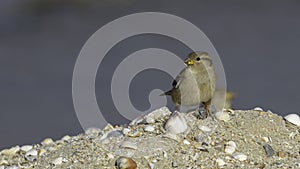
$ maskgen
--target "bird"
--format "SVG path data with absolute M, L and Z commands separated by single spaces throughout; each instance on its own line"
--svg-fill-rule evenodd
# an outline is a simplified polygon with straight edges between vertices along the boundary
M 174 80 L 172 84 L 172 89 L 162 94 L 163 95 L 171 96 L 172 100 L 175 104 L 176 110 L 177 112 L 179 110 L 179 106 L 193 106 L 198 105 L 198 106 L 202 105 L 208 114 L 210 112 L 209 108 L 210 108 L 212 98 L 214 93 L 216 89 L 216 76 L 214 67 L 213 62 L 211 56 L 207 52 L 203 51 L 195 51 L 190 53 L 189 53 L 187 57 L 184 61 L 186 66 L 177 76 Z
M 135 161 L 134 161 L 130 158 L 122 156 L 118 158 L 115 162 L 115 167 L 118 169 L 137 169 L 137 165 Z

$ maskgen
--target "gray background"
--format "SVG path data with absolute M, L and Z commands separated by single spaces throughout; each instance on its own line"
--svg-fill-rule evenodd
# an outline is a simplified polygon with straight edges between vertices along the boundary
M 1 0 L 0 5 L 0 75 L 1 79 L 0 98 L 0 149 L 16 145 L 39 143 L 44 137 L 61 138 L 64 134 L 75 135 L 83 131 L 77 119 L 72 102 L 72 74 L 74 65 L 79 52 L 86 40 L 99 28 L 112 20 L 132 13 L 150 11 L 164 12 L 177 15 L 188 20 L 198 26 L 210 39 L 220 55 L 226 73 L 228 89 L 238 94 L 234 102 L 234 108 L 241 109 L 248 109 L 259 106 L 282 115 L 292 112 L 298 113 L 299 93 L 300 81 L 298 75 L 300 71 L 299 65 L 300 23 L 300 2 L 294 1 L 200 1 L 141 1 L 133 0 L 127 1 L 119 0 L 111 2 L 107 0 L 99 2 L 92 0 L 87 1 L 81 0 L 43 0 Z M 115 122 L 117 118 L 120 123 L 127 122 L 116 113 L 109 93 L 111 76 L 118 63 L 128 55 L 137 50 L 150 47 L 155 47 L 169 50 L 184 58 L 189 51 L 184 45 L 173 39 L 156 35 L 142 35 L 127 39 L 116 45 L 106 56 L 98 71 L 96 85 L 96 90 L 99 107 L 109 121 Z M 167 91 L 171 86 L 172 79 L 167 74 L 157 70 L 147 70 L 139 74 L 132 82 L 130 90 L 130 96 L 134 105 L 141 110 L 148 109 L 148 94 L 152 89 L 159 88 Z M 174 105 L 169 102 L 168 106 L 174 110 Z

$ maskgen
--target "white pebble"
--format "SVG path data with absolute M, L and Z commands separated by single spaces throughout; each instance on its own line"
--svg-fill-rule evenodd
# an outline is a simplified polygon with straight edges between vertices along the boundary
M 248 157 L 244 154 L 240 153 L 237 153 L 233 154 L 233 157 L 238 160 L 241 161 L 245 161 L 247 158 Z
M 231 154 L 235 151 L 236 147 L 236 143 L 232 141 L 228 141 L 230 142 L 225 143 L 225 151 L 227 154 Z
M 33 161 L 37 159 L 38 153 L 38 151 L 34 149 L 32 149 L 28 151 L 25 153 L 25 159 L 29 161 Z
M 8 166 L 4 169 L 20 169 L 20 167 L 18 166 L 12 165 L 14 166 Z
M 183 144 L 190 145 L 190 142 L 188 140 L 184 139 L 183 142 Z
M 148 164 L 150 169 L 154 169 L 155 168 L 155 164 L 151 163 Z
M 146 125 L 144 128 L 144 131 L 148 132 L 152 132 L 156 129 L 154 127 L 150 125 Z
M 164 127 L 165 127 L 166 131 L 173 134 L 177 134 L 182 133 L 186 131 L 188 127 L 185 119 L 179 112 L 175 111 L 170 117 L 166 123 Z
M 127 135 L 131 130 L 128 128 L 124 128 L 122 131 L 124 135 Z
M 58 158 L 52 161 L 51 164 L 57 166 L 55 165 L 59 165 L 63 163 L 63 158 L 62 157 L 58 157 Z
M 201 126 L 198 128 L 204 132 L 210 132 L 211 130 L 212 129 L 207 126 Z
M 0 154 L 8 156 L 14 156 L 20 149 L 20 147 L 18 146 L 14 146 L 16 147 L 13 147 L 9 149 L 5 149 L 0 152 Z
M 300 126 L 300 119 L 299 115 L 295 114 L 290 114 L 284 117 L 284 118 L 289 122 L 295 125 Z
M 26 152 L 32 149 L 34 147 L 31 145 L 24 145 L 19 149 L 22 151 Z
M 263 109 L 259 107 L 256 107 L 252 110 L 259 111 L 263 111 Z
M 230 117 L 229 113 L 224 111 L 219 111 L 214 114 L 217 119 L 223 121 L 227 122 L 230 121 L 231 118 Z
M 41 144 L 45 146 L 45 145 L 49 145 L 54 143 L 52 139 L 51 138 L 47 138 L 43 140 Z
M 216 161 L 216 162 L 218 165 L 218 167 L 222 167 L 227 164 L 226 163 L 223 159 L 218 158 Z

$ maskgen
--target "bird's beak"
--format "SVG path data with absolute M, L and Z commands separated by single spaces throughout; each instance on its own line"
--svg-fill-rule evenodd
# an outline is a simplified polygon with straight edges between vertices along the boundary
M 184 63 L 188 65 L 194 65 L 195 61 L 194 63 L 194 60 L 192 60 L 188 59 L 187 61 L 186 59 Z

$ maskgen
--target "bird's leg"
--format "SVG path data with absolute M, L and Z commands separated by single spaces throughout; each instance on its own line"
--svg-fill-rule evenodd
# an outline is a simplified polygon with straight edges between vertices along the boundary
M 211 99 L 209 100 L 208 101 L 203 103 L 204 105 L 204 109 L 208 112 L 206 113 L 210 113 Z
M 205 104 L 203 103 L 201 104 L 199 104 L 199 106 L 196 111 L 198 111 L 199 114 L 198 114 L 197 118 L 202 119 L 206 119 L 208 117 L 208 113 L 206 109 L 204 107 Z
M 175 106 L 175 111 L 179 111 L 179 105 L 177 103 Z

